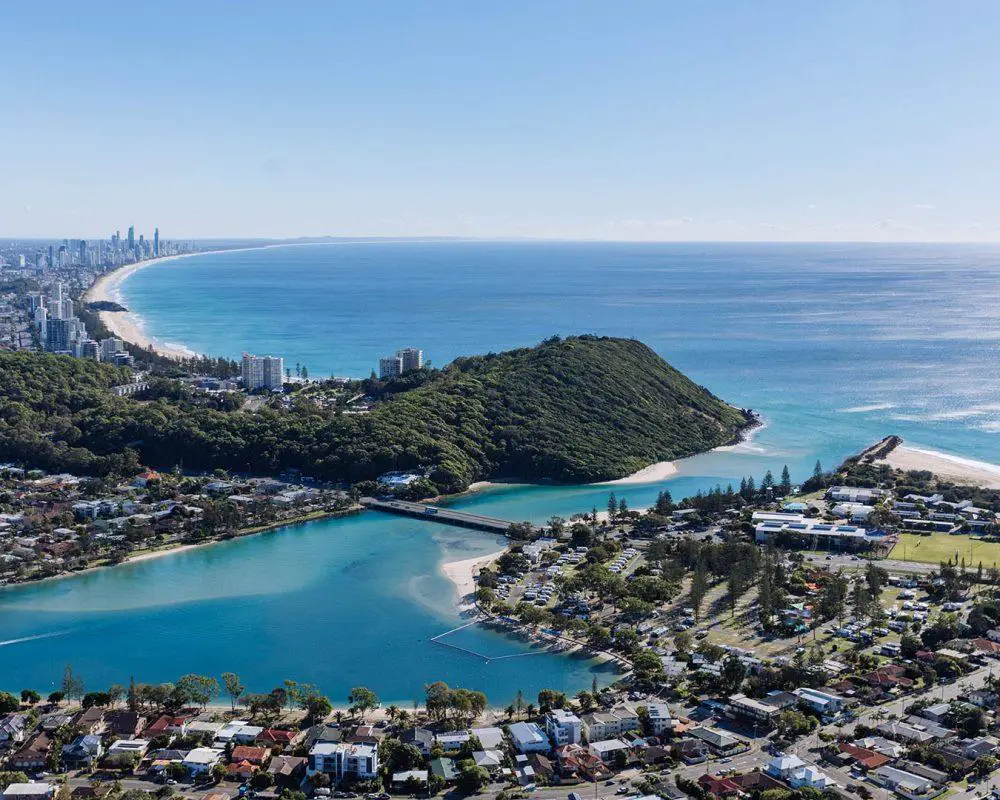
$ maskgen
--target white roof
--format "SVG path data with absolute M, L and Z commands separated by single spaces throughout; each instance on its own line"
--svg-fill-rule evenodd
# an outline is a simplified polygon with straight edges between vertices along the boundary
M 223 751 L 217 749 L 201 747 L 191 750 L 184 759 L 185 763 L 210 765 L 216 763 L 221 757 Z
M 3 792 L 4 795 L 19 795 L 17 796 L 31 795 L 46 796 L 51 793 L 55 789 L 52 785 L 40 782 L 32 782 L 30 783 L 14 783 L 9 785 Z
M 590 748 L 598 753 L 605 753 L 623 749 L 627 749 L 629 745 L 621 739 L 609 739 L 590 743 Z

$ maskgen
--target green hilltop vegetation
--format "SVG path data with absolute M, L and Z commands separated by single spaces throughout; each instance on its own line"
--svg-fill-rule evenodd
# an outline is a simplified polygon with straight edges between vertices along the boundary
M 535 347 L 460 359 L 441 370 L 425 370 L 385 384 L 367 381 L 359 385 L 379 398 L 369 414 L 353 414 L 322 408 L 303 398 L 293 400 L 291 409 L 271 406 L 250 413 L 225 400 L 201 398 L 176 381 L 159 379 L 145 396 L 122 398 L 107 390 L 128 379 L 128 371 L 85 360 L 44 354 L 0 353 L 0 458 L 46 469 L 97 475 L 135 471 L 139 466 L 277 474 L 291 467 L 321 479 L 359 483 L 391 470 L 427 469 L 435 489 L 446 492 L 462 490 L 475 480 L 498 476 L 533 481 L 588 482 L 622 477 L 654 462 L 688 456 L 734 440 L 749 418 L 688 379 L 639 341 L 582 336 L 548 340 Z

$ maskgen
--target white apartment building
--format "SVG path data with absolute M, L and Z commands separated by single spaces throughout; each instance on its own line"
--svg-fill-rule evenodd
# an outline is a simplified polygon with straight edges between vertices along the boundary
M 308 770 L 310 774 L 324 773 L 330 776 L 332 780 L 339 781 L 348 775 L 362 779 L 376 778 L 379 767 L 377 746 L 369 744 L 330 743 L 317 743 L 309 752 Z
M 401 359 L 403 373 L 421 369 L 423 365 L 423 353 L 421 349 L 413 348 L 405 348 L 396 352 L 396 357 Z
M 254 391 L 258 389 L 281 390 L 284 382 L 284 369 L 283 358 L 270 356 L 258 356 L 251 354 L 243 353 L 242 360 L 242 376 L 244 387 L 247 391 Z
M 568 744 L 577 744 L 581 742 L 582 728 L 582 721 L 577 715 L 563 709 L 553 709 L 545 718 L 546 732 L 556 748 Z
M 398 355 L 379 358 L 379 376 L 382 381 L 390 378 L 396 377 L 403 374 L 403 360 Z

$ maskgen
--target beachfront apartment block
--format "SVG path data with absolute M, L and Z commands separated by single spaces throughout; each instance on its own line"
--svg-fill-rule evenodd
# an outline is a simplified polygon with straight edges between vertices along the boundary
M 377 745 L 362 743 L 324 742 L 313 746 L 308 755 L 308 771 L 310 775 L 320 773 L 326 774 L 334 781 L 339 781 L 348 776 L 360 779 L 369 779 L 377 776 L 379 765 Z
M 577 715 L 563 709 L 553 709 L 545 718 L 546 731 L 553 744 L 557 747 L 568 744 L 576 744 L 581 741 L 582 731 L 582 721 Z
M 423 368 L 423 350 L 411 347 L 398 350 L 395 355 L 379 358 L 379 376 L 382 381 Z
M 259 389 L 276 390 L 282 390 L 284 379 L 284 369 L 283 358 L 271 356 L 258 356 L 244 352 L 242 356 L 241 373 L 245 391 L 254 391 Z
M 398 356 L 387 356 L 379 359 L 379 379 L 386 380 L 403 374 L 403 364 L 402 359 Z

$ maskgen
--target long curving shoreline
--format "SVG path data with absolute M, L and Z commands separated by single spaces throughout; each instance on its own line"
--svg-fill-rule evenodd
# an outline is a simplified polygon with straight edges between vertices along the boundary
M 306 246 L 319 243 L 291 242 L 255 246 L 201 251 L 147 259 L 122 266 L 103 275 L 82 295 L 85 302 L 112 302 L 124 306 L 122 288 L 125 281 L 140 270 L 150 266 L 191 257 L 287 247 Z M 177 360 L 203 355 L 181 345 L 171 345 L 160 342 L 145 332 L 143 319 L 137 312 L 129 311 L 99 311 L 99 318 L 112 334 L 142 349 L 151 349 L 160 355 Z

